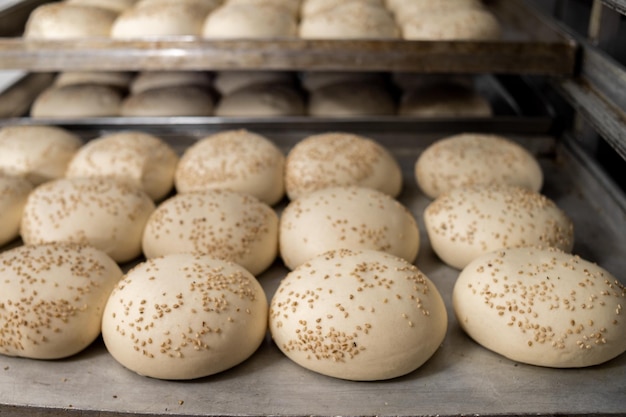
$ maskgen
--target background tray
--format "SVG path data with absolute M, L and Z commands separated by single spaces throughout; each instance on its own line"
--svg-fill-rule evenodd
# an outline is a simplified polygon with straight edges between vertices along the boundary
M 286 358 L 268 338 L 251 358 L 240 365 L 217 375 L 188 382 L 170 382 L 141 377 L 121 367 L 107 352 L 100 339 L 83 352 L 65 360 L 45 361 L 0 357 L 0 415 L 32 416 L 39 415 L 65 416 L 72 411 L 81 416 L 171 415 L 180 416 L 318 416 L 340 415 L 361 416 L 469 415 L 603 415 L 626 416 L 626 354 L 599 366 L 580 369 L 554 369 L 518 364 L 497 355 L 472 342 L 461 330 L 451 310 L 450 296 L 458 272 L 442 264 L 434 255 L 424 231 L 422 213 L 429 201 L 417 188 L 413 175 L 413 165 L 422 149 L 442 135 L 373 130 L 365 126 L 351 131 L 369 135 L 387 146 L 399 160 L 404 172 L 405 184 L 400 200 L 407 205 L 420 223 L 422 243 L 416 265 L 430 277 L 443 295 L 449 314 L 449 329 L 443 345 L 424 366 L 404 377 L 380 382 L 350 382 L 327 377 L 305 370 Z M 564 209 L 574 222 L 576 236 L 575 253 L 600 264 L 624 282 L 626 238 L 626 204 L 623 193 L 617 190 L 577 148 L 569 148 L 547 136 L 516 136 L 517 140 L 537 155 L 544 169 L 546 181 L 543 192 Z M 210 126 L 181 130 L 172 127 L 153 130 L 181 151 L 199 138 L 221 128 Z M 286 151 L 297 141 L 314 132 L 307 127 L 266 126 L 255 130 L 270 137 Z M 270 298 L 287 270 L 278 260 L 259 280 Z M 110 127 L 76 126 L 77 132 L 88 139 L 112 131 Z

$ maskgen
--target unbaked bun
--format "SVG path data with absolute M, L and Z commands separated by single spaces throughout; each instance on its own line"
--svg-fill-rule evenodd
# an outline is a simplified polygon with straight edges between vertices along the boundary
M 115 87 L 123 89 L 127 89 L 131 81 L 133 76 L 131 72 L 115 71 L 66 71 L 61 73 L 54 79 L 54 86 L 61 86 L 81 84 L 95 84 Z
M 106 305 L 102 325 L 102 334 L 107 351 L 122 365 L 141 375 L 160 379 L 185 380 L 208 376 L 226 370 L 244 361 L 254 353 L 264 340 L 267 329 L 268 308 L 266 295 L 257 280 L 241 266 L 204 255 L 174 254 L 141 263 L 128 272 L 113 291 Z
M 140 8 L 146 6 L 151 6 L 159 4 L 176 4 L 180 5 L 185 4 L 198 6 L 204 8 L 207 13 L 213 10 L 219 6 L 224 0 L 139 0 L 135 7 Z
M 111 29 L 119 13 L 104 8 L 70 4 L 65 2 L 56 2 L 40 5 L 32 11 L 26 23 L 24 37 L 28 39 L 45 39 L 50 40 L 73 39 L 80 39 L 94 37 L 109 37 Z
M 447 327 L 447 313 L 442 297 L 432 281 L 414 266 L 404 260 L 383 252 L 371 251 L 354 251 L 342 249 L 325 253 L 307 262 L 288 274 L 281 282 L 271 301 L 269 321 L 271 334 L 276 344 L 286 356 L 303 367 L 322 374 L 343 379 L 365 381 L 390 379 L 410 373 L 426 362 L 437 350 L 445 338 Z
M 34 185 L 38 185 L 47 181 L 63 177 L 66 171 L 67 166 L 74 155 L 82 145 L 82 140 L 76 135 L 60 127 L 39 125 L 6 126 L 0 130 L 0 175 L 18 176 L 26 179 Z
M 402 26 L 402 35 L 405 40 L 468 40 L 479 41 L 498 40 L 501 36 L 501 27 L 499 22 L 495 16 L 488 10 L 475 9 L 460 9 L 429 13 L 427 17 L 408 20 Z
M 391 197 L 377 190 L 360 187 L 330 187 L 313 192 L 289 203 L 282 213 L 279 228 L 279 252 L 285 264 L 289 269 L 293 269 L 326 251 L 337 249 L 352 249 L 357 250 L 366 249 L 383 251 L 402 258 L 412 263 L 417 255 L 420 242 L 418 224 L 407 208 Z
M 207 89 L 211 87 L 213 78 L 208 72 L 202 71 L 145 71 L 139 73 L 132 81 L 130 88 L 130 93 L 135 94 L 143 93 L 148 90 L 169 87 L 194 86 L 201 87 Z
M 303 18 L 320 13 L 327 13 L 332 12 L 332 9 L 336 8 L 336 7 L 349 2 L 354 2 L 367 4 L 379 7 L 384 7 L 382 0 L 304 0 L 301 7 L 301 15 Z
M 396 105 L 390 92 L 384 84 L 374 83 L 367 81 L 349 81 L 323 86 L 311 92 L 309 97 L 308 114 L 315 117 L 352 117 L 375 116 L 387 116 L 396 114 Z
M 132 7 L 136 4 L 138 0 L 65 0 L 65 3 L 75 5 L 98 7 L 113 11 L 117 13 L 120 13 Z
M 414 89 L 403 94 L 400 101 L 398 113 L 402 116 L 418 117 L 423 118 L 457 118 L 492 117 L 493 111 L 490 102 L 473 88 L 458 84 L 450 83 L 448 84 L 435 84 Z
M 395 16 L 397 22 L 401 25 L 413 20 L 421 20 L 428 19 L 434 13 L 454 13 L 460 10 L 485 9 L 482 0 L 447 0 L 443 1 L 421 0 L 412 0 L 410 1 L 399 1 L 392 5 L 392 10 Z
M 244 70 L 240 71 L 220 71 L 215 74 L 214 87 L 221 95 L 229 95 L 237 90 L 258 84 L 283 84 L 289 86 L 294 86 L 296 82 L 294 74 L 290 72 L 282 71 L 265 71 L 261 70 L 255 71 L 249 71 Z
M 201 35 L 202 25 L 206 16 L 213 8 L 196 3 L 159 3 L 135 7 L 124 12 L 117 18 L 111 29 L 111 37 L 118 39 L 131 39 L 170 36 L 181 36 L 185 35 L 194 36 Z
M 182 193 L 214 189 L 227 189 L 249 194 L 270 205 L 274 205 L 284 197 L 284 172 L 285 156 L 275 144 L 265 137 L 246 130 L 230 130 L 214 134 L 204 138 L 188 148 L 180 159 L 175 175 L 175 185 L 178 192 Z
M 286 10 L 296 19 L 299 17 L 301 2 L 301 0 L 226 0 L 227 5 L 241 4 L 245 4 L 259 6 L 270 6 L 282 8 Z
M 120 263 L 134 259 L 141 254 L 141 241 L 144 225 L 155 207 L 151 199 L 142 191 L 125 183 L 103 178 L 75 178 L 50 181 L 36 188 L 30 195 L 25 206 L 21 226 L 21 235 L 25 244 L 40 244 L 52 242 L 67 242 L 91 245 L 103 251 Z
M 301 74 L 301 84 L 304 89 L 310 92 L 312 92 L 328 85 L 338 85 L 342 83 L 349 82 L 378 83 L 379 84 L 384 83 L 384 78 L 381 73 L 373 72 L 365 72 L 327 71 L 306 71 Z
M 535 157 L 519 144 L 505 137 L 497 135 L 468 133 L 450 136 L 437 141 L 425 149 L 417 159 L 414 170 L 417 183 L 422 191 L 430 198 L 435 198 L 441 194 L 455 188 L 475 184 L 488 184 L 497 183 L 514 185 L 526 187 L 534 191 L 538 191 L 542 188 L 543 180 L 543 173 L 541 167 Z
M 624 353 L 626 349 L 626 322 L 623 318 L 623 308 L 626 304 L 626 288 L 611 274 L 599 266 L 573 255 L 567 254 L 554 249 L 520 248 L 493 252 L 477 258 L 462 271 L 455 284 L 452 296 L 454 310 L 460 325 L 469 336 L 482 346 L 515 361 L 542 366 L 560 368 L 586 367 L 601 364 Z
M 32 184 L 25 179 L 17 177 L 4 176 L 0 175 L 0 247 L 5 244 L 10 242 L 19 236 L 19 231 L 23 210 L 28 196 L 33 188 Z
M 424 221 L 427 233 L 433 249 L 440 259 L 450 266 L 461 269 L 476 258 L 485 253 L 506 248 L 538 245 L 555 247 L 568 252 L 572 250 L 574 241 L 573 225 L 571 220 L 553 201 L 542 195 L 524 188 L 502 185 L 476 185 L 454 189 L 440 196 L 426 207 L 424 214 Z
M 297 20 L 286 9 L 272 6 L 241 3 L 233 4 L 227 3 L 210 14 L 203 23 L 202 34 L 203 38 L 220 39 L 243 39 L 292 38 L 297 37 Z
M 74 156 L 67 168 L 66 177 L 70 178 L 85 177 L 102 177 L 111 178 L 125 182 L 144 191 L 154 200 L 159 200 L 166 196 L 173 188 L 174 174 L 178 160 L 178 156 L 172 148 L 161 139 L 153 135 L 136 131 L 123 131 L 102 136 L 86 143 Z
M 148 220 L 144 231 L 142 245 L 145 256 L 151 258 L 182 252 L 205 254 L 217 258 L 234 262 L 242 266 L 255 276 L 260 274 L 272 264 L 277 256 L 278 248 L 278 216 L 270 206 L 249 195 L 226 190 L 208 190 L 177 195 L 160 204 Z
M 0 316 L 0 354 L 38 359 L 58 359 L 72 356 L 89 346 L 100 334 L 102 316 L 105 304 L 114 286 L 122 277 L 122 272 L 116 263 L 103 252 L 90 247 L 59 243 L 35 246 L 22 246 L 0 253 L 0 273 L 2 277 L 2 290 L 0 294 L 0 305 L 2 309 Z
M 122 99 L 122 94 L 119 89 L 107 85 L 85 84 L 79 84 L 75 85 L 68 85 L 60 87 L 53 86 L 43 91 L 34 101 L 31 108 L 31 118 L 78 118 L 101 117 L 114 117 L 119 116 Z
M 157 117 L 192 116 L 199 117 L 213 115 L 214 107 L 213 97 L 210 92 L 202 88 L 190 85 L 188 86 L 175 86 L 150 89 L 145 91 L 127 96 L 123 101 L 121 105 L 120 112 L 121 116 L 130 117 Z
M 256 84 L 239 89 L 227 95 L 222 96 L 215 109 L 215 115 L 219 117 L 274 117 L 297 116 L 306 114 L 304 99 L 301 93 L 294 88 L 283 84 Z
M 319 189 L 336 186 L 355 185 L 376 189 L 393 197 L 397 196 L 401 192 L 403 179 L 400 166 L 390 152 L 381 145 L 373 140 L 363 136 L 346 133 L 324 133 L 310 136 L 299 142 L 290 150 L 287 156 L 285 168 L 285 186 L 288 197 L 294 200 Z

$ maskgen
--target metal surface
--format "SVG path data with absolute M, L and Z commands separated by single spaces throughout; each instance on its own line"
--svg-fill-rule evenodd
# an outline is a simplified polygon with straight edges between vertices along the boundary
M 367 134 L 387 146 L 400 161 L 405 177 L 405 187 L 400 199 L 418 219 L 422 232 L 422 243 L 416 265 L 431 278 L 444 297 L 449 312 L 449 330 L 443 345 L 425 365 L 407 376 L 382 382 L 350 382 L 323 376 L 304 369 L 287 359 L 268 338 L 252 357 L 240 365 L 217 375 L 188 382 L 171 382 L 142 377 L 123 368 L 113 360 L 100 339 L 79 355 L 63 360 L 45 361 L 0 357 L 0 415 L 25 416 L 42 415 L 60 416 L 71 415 L 110 417 L 131 415 L 222 416 L 320 416 L 341 415 L 362 416 L 475 415 L 605 415 L 626 416 L 626 354 L 596 367 L 561 370 L 518 364 L 490 352 L 473 342 L 461 331 L 451 310 L 450 295 L 458 272 L 444 265 L 436 258 L 425 235 L 421 216 L 429 200 L 418 191 L 413 175 L 413 164 L 423 148 L 441 136 L 364 129 L 353 132 Z M 540 157 L 546 180 L 543 192 L 556 201 L 574 221 L 577 237 L 574 252 L 603 266 L 624 282 L 626 238 L 626 204 L 623 196 L 582 153 L 562 146 L 551 137 L 515 137 Z M 278 125 L 256 130 L 273 139 L 286 151 L 298 140 L 313 132 L 304 128 L 281 129 Z M 220 127 L 209 127 L 187 131 L 161 130 L 161 135 L 181 151 L 199 137 Z M 270 298 L 287 270 L 278 262 L 259 278 Z M 77 126 L 76 131 L 88 138 L 107 132 L 108 126 L 97 130 L 92 126 Z
M 414 41 L 330 40 L 205 40 L 192 37 L 171 38 L 124 41 L 108 39 L 86 39 L 66 41 L 36 41 L 17 38 L 0 38 L 0 69 L 20 69 L 36 71 L 75 70 L 141 70 L 176 69 L 198 70 L 214 69 L 339 70 L 382 70 L 422 72 L 473 73 L 489 72 L 570 75 L 574 69 L 576 45 L 571 39 L 562 35 L 520 0 L 492 0 L 489 5 L 504 26 L 504 38 L 499 41 L 488 42 L 444 41 L 440 42 Z

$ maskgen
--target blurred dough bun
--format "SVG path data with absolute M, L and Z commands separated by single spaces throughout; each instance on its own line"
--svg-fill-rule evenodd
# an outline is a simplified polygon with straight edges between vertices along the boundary
M 30 195 L 25 206 L 21 226 L 21 235 L 25 244 L 40 244 L 52 242 L 70 242 L 90 245 L 102 250 L 119 263 L 129 261 L 141 255 L 141 242 L 143 230 L 148 218 L 155 208 L 154 204 L 147 194 L 125 183 L 103 178 L 74 178 L 50 181 L 36 188 Z
M 30 39 L 79 39 L 93 37 L 109 37 L 111 29 L 119 13 L 104 8 L 70 4 L 63 2 L 52 3 L 40 5 L 32 11 L 26 23 L 24 37 Z
M 382 73 L 362 72 L 330 71 L 309 71 L 301 73 L 301 83 L 303 88 L 308 91 L 312 92 L 320 88 L 335 84 L 335 85 L 346 82 L 358 82 L 379 83 L 383 83 L 384 79 Z
M 407 21 L 402 26 L 402 34 L 404 39 L 409 40 L 472 40 L 477 41 L 496 40 L 501 37 L 501 28 L 499 22 L 492 13 L 487 10 L 475 9 L 460 9 L 429 13 L 426 18 L 418 18 Z
M 290 150 L 287 156 L 285 168 L 285 186 L 288 197 L 294 200 L 319 189 L 337 186 L 354 185 L 376 189 L 393 197 L 398 196 L 402 188 L 402 173 L 399 164 L 388 150 L 374 140 L 358 135 L 347 133 L 324 133 L 310 136 L 299 142 Z
M 361 2 L 350 1 L 352 2 L 343 2 L 325 13 L 319 13 L 303 17 L 300 23 L 299 32 L 300 37 L 304 39 L 393 39 L 399 37 L 399 31 L 391 14 L 383 7 Z
M 212 86 L 212 77 L 208 72 L 202 71 L 144 71 L 136 75 L 130 86 L 130 90 L 132 94 L 138 94 L 148 90 L 169 87 L 193 86 L 202 87 L 207 89 Z
M 25 179 L 18 177 L 4 176 L 0 175 L 0 246 L 10 242 L 19 236 L 19 229 L 24 208 L 28 196 L 33 188 L 32 184 Z
M 411 263 L 417 258 L 420 241 L 418 225 L 410 211 L 395 199 L 377 190 L 360 187 L 348 186 L 326 188 L 311 193 L 289 203 L 282 213 L 279 226 L 279 252 L 286 266 L 292 270 L 322 253 L 333 249 L 352 249 L 357 250 L 366 249 L 383 251 L 402 258 Z
M 522 146 L 505 137 L 497 135 L 465 133 L 451 136 L 438 140 L 423 151 L 416 161 L 414 172 L 417 183 L 422 191 L 430 198 L 435 198 L 441 194 L 455 188 L 475 184 L 488 184 L 497 183 L 515 185 L 525 187 L 535 191 L 540 191 L 543 183 L 543 173 L 541 167 L 535 157 Z
M 235 4 L 226 3 L 210 14 L 203 23 L 202 34 L 204 38 L 222 39 L 242 38 L 240 39 L 292 38 L 297 37 L 297 21 L 287 9 L 267 5 L 239 3 Z
M 123 131 L 106 135 L 87 142 L 75 155 L 68 166 L 66 177 L 70 178 L 79 177 L 106 177 L 125 182 L 144 191 L 154 200 L 159 200 L 166 196 L 173 188 L 174 174 L 178 160 L 178 156 L 172 148 L 158 137 L 146 133 L 135 131 Z
M 18 176 L 26 179 L 36 186 L 47 181 L 63 177 L 66 171 L 67 166 L 74 155 L 82 145 L 81 139 L 74 134 L 60 127 L 51 126 L 21 125 L 3 127 L 0 131 L 0 175 Z
M 200 36 L 203 21 L 212 8 L 196 3 L 158 3 L 131 8 L 120 15 L 116 20 L 111 29 L 111 37 L 119 39 L 146 38 L 164 36 Z
M 293 86 L 296 80 L 294 74 L 290 72 L 276 71 L 266 71 L 261 70 L 257 71 L 221 71 L 216 73 L 214 83 L 214 87 L 221 95 L 229 95 L 237 90 L 257 84 L 283 84 Z
M 289 273 L 281 282 L 270 303 L 269 324 L 272 337 L 276 344 L 286 356 L 304 368 L 329 376 L 349 380 L 366 381 L 390 379 L 410 373 L 426 362 L 438 349 L 445 337 L 447 329 L 447 313 L 442 297 L 432 281 L 413 265 L 400 258 L 381 252 L 364 250 L 356 251 L 343 249 L 324 253 Z
M 461 269 L 476 258 L 485 253 L 506 248 L 538 245 L 555 247 L 568 252 L 572 250 L 574 242 L 573 224 L 569 218 L 553 201 L 538 193 L 524 188 L 504 185 L 474 185 L 454 189 L 440 196 L 425 208 L 424 215 L 424 223 L 432 248 L 441 260 L 454 268 Z
M 113 87 L 105 85 L 87 84 L 79 84 L 77 85 L 69 85 L 58 87 L 51 87 L 43 91 L 35 100 L 31 108 L 31 117 L 36 118 L 78 118 L 101 117 L 114 117 L 119 116 L 122 99 L 122 93 L 117 89 Z
M 446 118 L 475 117 L 491 117 L 493 114 L 491 105 L 489 101 L 472 88 L 459 84 L 452 83 L 444 84 L 441 83 L 414 89 L 406 92 L 402 95 L 398 112 L 401 116 Z
M 304 99 L 300 92 L 293 87 L 282 84 L 257 84 L 242 88 L 222 97 L 216 106 L 215 115 L 219 117 L 271 117 L 294 116 L 304 115 L 306 113 Z
M 137 2 L 137 0 L 65 0 L 66 4 L 78 5 L 87 6 L 98 7 L 120 13 L 134 6 Z
M 301 16 L 303 18 L 320 13 L 328 13 L 338 6 L 351 2 L 366 4 L 379 7 L 384 7 L 383 0 L 303 0 L 301 8 Z
M 207 13 L 215 9 L 221 4 L 223 0 L 140 0 L 136 5 L 137 9 L 138 8 L 160 4 L 169 4 L 188 5 L 192 5 L 204 8 Z
M 81 84 L 93 84 L 109 86 L 127 89 L 131 81 L 133 76 L 131 72 L 113 71 L 66 71 L 61 73 L 55 78 L 54 85 L 57 86 L 61 86 Z
M 390 5 L 390 9 L 394 14 L 397 22 L 402 25 L 411 20 L 419 20 L 428 19 L 434 13 L 453 13 L 462 10 L 483 10 L 484 6 L 481 0 L 446 0 L 442 1 L 422 0 L 411 0 L 409 1 L 403 1 L 391 2 L 395 4 Z
M 480 345 L 512 360 L 534 365 L 558 368 L 573 368 L 599 365 L 626 352 L 626 322 L 623 318 L 623 309 L 626 304 L 626 288 L 610 273 L 597 265 L 573 255 L 567 254 L 553 248 L 545 249 L 527 247 L 486 254 L 475 260 L 462 271 L 455 284 L 452 297 L 454 311 L 463 330 Z
M 143 262 L 129 271 L 113 291 L 105 307 L 102 324 L 102 334 L 107 350 L 121 365 L 141 375 L 160 379 L 183 380 L 199 378 L 215 374 L 235 366 L 249 358 L 263 342 L 267 331 L 268 303 L 264 290 L 255 278 L 241 266 L 204 255 L 175 254 Z M 142 321 L 142 331 L 134 331 L 135 326 Z
M 249 195 L 226 190 L 208 190 L 177 195 L 160 204 L 150 217 L 144 230 L 142 247 L 146 257 L 151 258 L 176 253 L 196 253 L 209 255 L 215 258 L 232 261 L 242 266 L 255 276 L 267 269 L 276 260 L 278 249 L 278 216 L 270 206 Z
M 349 117 L 395 115 L 396 111 L 396 105 L 390 92 L 384 84 L 376 83 L 369 81 L 350 81 L 326 85 L 310 92 L 308 108 L 309 115 L 317 117 Z
M 173 86 L 150 89 L 139 93 L 129 95 L 123 100 L 120 111 L 121 116 L 130 117 L 155 117 L 196 116 L 196 117 L 213 115 L 214 107 L 213 98 L 209 91 L 199 87 L 193 86 Z
M 271 6 L 286 9 L 296 20 L 299 16 L 301 3 L 301 0 L 227 0 L 225 1 L 228 5 L 241 4 L 245 4 L 259 6 Z
M 85 349 L 100 335 L 103 311 L 110 293 L 123 274 L 117 264 L 103 252 L 88 246 L 59 243 L 51 243 L 46 245 L 22 246 L 0 253 L 0 274 L 2 278 L 2 290 L 0 294 L 0 304 L 3 312 L 0 316 L 0 354 L 38 359 L 58 359 L 71 356 Z
M 175 175 L 175 185 L 178 192 L 182 193 L 214 189 L 227 189 L 249 194 L 270 205 L 274 205 L 284 197 L 284 172 L 285 156 L 275 144 L 265 137 L 246 130 L 228 130 L 205 137 L 188 148 L 181 157 Z

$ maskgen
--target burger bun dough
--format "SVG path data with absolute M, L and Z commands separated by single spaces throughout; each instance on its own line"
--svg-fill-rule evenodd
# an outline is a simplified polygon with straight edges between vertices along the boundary
M 106 305 L 102 325 L 102 334 L 107 351 L 122 365 L 138 374 L 154 378 L 173 380 L 187 380 L 213 375 L 240 364 L 253 354 L 264 340 L 267 329 L 268 308 L 266 295 L 258 281 L 241 266 L 204 255 L 175 254 L 145 261 L 128 272 L 113 291 Z M 142 321 L 142 332 L 132 331 L 138 321 Z
M 257 84 L 273 85 L 278 84 L 284 84 L 288 86 L 294 86 L 296 80 L 294 74 L 290 72 L 280 71 L 265 71 L 261 70 L 257 71 L 221 71 L 216 73 L 214 81 L 214 88 L 223 96 L 229 95 L 238 90 Z
M 447 327 L 447 313 L 442 297 L 433 283 L 418 269 L 404 260 L 382 252 L 365 250 L 357 251 L 343 249 L 326 252 L 291 271 L 281 282 L 270 303 L 269 325 L 272 337 L 279 349 L 291 360 L 303 367 L 321 374 L 337 378 L 360 381 L 384 380 L 408 374 L 421 366 L 435 353 L 445 338 Z
M 173 117 L 177 116 L 200 117 L 204 117 L 213 115 L 214 107 L 214 101 L 211 93 L 199 87 L 188 85 L 190 86 L 175 86 L 150 89 L 145 91 L 127 96 L 122 102 L 120 112 L 122 116 L 129 117 Z
M 308 112 L 310 116 L 319 117 L 352 117 L 396 115 L 396 104 L 388 88 L 383 84 L 355 80 L 323 86 L 311 92 L 309 98 Z
M 222 39 L 231 39 L 235 38 L 243 39 L 292 38 L 297 37 L 298 22 L 291 13 L 285 8 L 259 4 L 239 3 L 226 3 L 208 16 L 203 24 L 202 33 L 203 38 Z
M 443 10 L 439 12 L 433 12 L 419 18 L 411 19 L 402 24 L 402 37 L 406 40 L 463 40 L 482 41 L 497 40 L 501 38 L 501 27 L 499 22 L 496 18 L 490 11 L 486 10 L 471 8 L 462 8 L 464 9 L 447 10 Z
M 144 71 L 136 75 L 130 86 L 130 92 L 133 94 L 138 94 L 149 90 L 167 87 L 196 86 L 207 89 L 212 86 L 213 77 L 208 72 L 202 71 Z
M 29 194 L 33 188 L 32 184 L 25 179 L 18 177 L 0 176 L 0 246 L 10 242 L 19 236 L 19 229 L 24 207 Z
M 298 90 L 292 87 L 282 84 L 257 84 L 239 89 L 227 95 L 222 96 L 215 109 L 215 115 L 219 117 L 278 117 L 303 115 L 306 113 L 304 99 Z
M 54 119 L 67 118 L 112 117 L 119 116 L 123 97 L 120 90 L 110 86 L 93 84 L 77 84 L 79 85 L 53 86 L 43 91 L 35 100 L 31 108 L 31 118 L 50 118 Z
M 66 71 L 61 73 L 55 78 L 54 85 L 60 87 L 69 85 L 84 84 L 94 84 L 115 87 L 126 90 L 131 82 L 133 76 L 131 72 L 117 71 Z
M 454 286 L 452 297 L 454 311 L 463 330 L 480 345 L 512 360 L 533 365 L 558 368 L 574 368 L 599 365 L 626 352 L 626 322 L 623 318 L 623 307 L 626 303 L 626 288 L 610 273 L 597 265 L 573 255 L 554 249 L 524 247 L 493 252 L 483 255 L 472 262 L 461 272 Z
M 44 39 L 49 40 L 80 39 L 94 37 L 109 37 L 111 29 L 118 15 L 115 11 L 99 7 L 72 4 L 65 2 L 55 2 L 47 4 L 43 4 L 34 9 L 29 16 L 25 26 L 24 37 L 28 39 Z
M 118 39 L 134 39 L 169 36 L 200 36 L 202 29 L 202 25 L 206 16 L 213 8 L 199 3 L 155 3 L 132 8 L 121 14 L 114 23 L 111 29 L 111 37 Z
M 414 89 L 406 92 L 402 95 L 398 112 L 400 116 L 431 118 L 445 118 L 482 117 L 487 118 L 493 115 L 492 106 L 488 100 L 472 88 L 453 83 L 447 84 L 437 84 Z
M 85 349 L 100 335 L 103 310 L 110 293 L 123 274 L 118 265 L 103 252 L 92 247 L 60 243 L 52 243 L 44 245 L 20 246 L 0 253 L 0 273 L 2 280 L 0 326 L 4 331 L 0 334 L 0 354 L 36 359 L 57 359 L 69 357 Z

